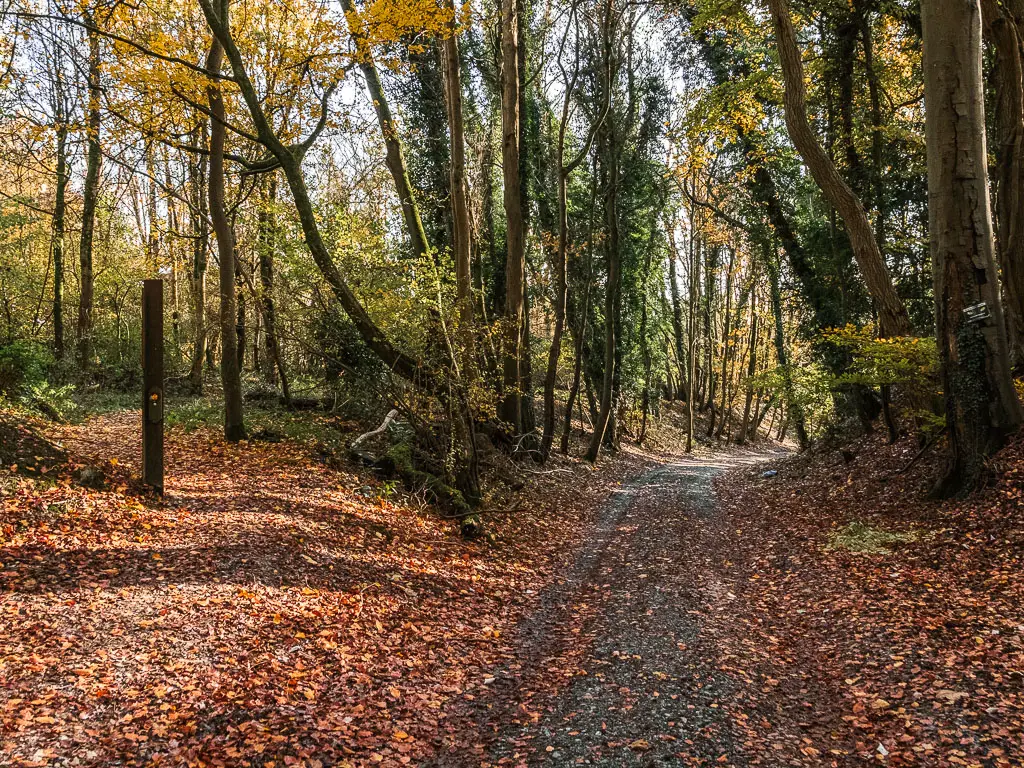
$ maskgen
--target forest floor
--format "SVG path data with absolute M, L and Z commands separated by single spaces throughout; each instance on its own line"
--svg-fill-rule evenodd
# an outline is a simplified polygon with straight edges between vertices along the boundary
M 1024 764 L 1020 734 L 1024 717 L 1024 443 L 1012 444 L 997 461 L 1000 479 L 968 502 L 938 504 L 920 499 L 936 469 L 933 455 L 900 473 L 917 451 L 911 440 L 891 447 L 872 437 L 841 451 L 786 457 L 776 449 L 726 450 L 696 458 L 626 450 L 596 468 L 562 457 L 486 501 L 489 538 L 463 542 L 454 524 L 415 498 L 355 468 L 326 463 L 316 444 L 250 442 L 227 446 L 210 429 L 169 430 L 166 496 L 141 495 L 130 478 L 138 466 L 137 415 L 121 411 L 53 431 L 73 458 L 103 465 L 108 485 L 89 490 L 69 481 L 66 467 L 47 467 L 42 479 L 0 470 L 0 765 L 413 766 L 845 766 L 849 765 L 1008 766 Z M 496 457 L 493 473 L 513 472 Z
M 891 446 L 874 435 L 844 449 L 797 456 L 727 452 L 698 461 L 672 461 L 637 478 L 605 505 L 586 544 L 528 622 L 515 662 L 497 676 L 490 696 L 467 708 L 468 739 L 427 765 L 661 766 L 1024 766 L 1024 440 L 1013 443 L 995 460 L 992 485 L 967 501 L 928 502 L 925 495 L 939 468 L 935 453 L 916 463 L 917 445 L 909 438 Z

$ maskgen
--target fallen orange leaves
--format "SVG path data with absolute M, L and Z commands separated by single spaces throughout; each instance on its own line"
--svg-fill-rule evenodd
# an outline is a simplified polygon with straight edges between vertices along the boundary
M 131 765 L 409 765 L 460 732 L 450 711 L 478 690 L 514 639 L 514 625 L 554 574 L 582 527 L 573 513 L 606 493 L 598 477 L 589 496 L 570 492 L 561 476 L 535 492 L 539 501 L 487 519 L 493 543 L 461 541 L 453 523 L 398 497 L 377 504 L 372 476 L 328 468 L 303 447 L 288 443 L 225 445 L 213 433 L 169 431 L 167 447 L 167 496 L 159 499 L 136 495 L 130 475 L 138 470 L 137 415 L 113 414 L 61 433 L 68 450 L 104 461 L 109 481 L 106 491 L 0 473 L 0 671 L 0 765 L 45 764 L 50 753 L 84 766 Z

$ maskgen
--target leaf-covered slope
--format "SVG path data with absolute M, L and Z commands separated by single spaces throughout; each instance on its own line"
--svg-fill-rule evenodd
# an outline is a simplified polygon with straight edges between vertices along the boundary
M 847 451 L 794 458 L 781 464 L 778 476 L 769 480 L 748 469 L 724 478 L 718 487 L 735 538 L 730 545 L 731 591 L 737 595 L 735 615 L 718 617 L 713 629 L 734 656 L 734 674 L 759 680 L 764 686 L 745 701 L 731 702 L 735 709 L 749 715 L 749 735 L 770 754 L 790 755 L 790 764 L 841 765 L 885 757 L 887 765 L 978 766 L 1019 765 L 1024 755 L 1018 735 L 1024 727 L 1024 561 L 1024 440 L 1018 439 L 994 459 L 994 484 L 971 499 L 941 503 L 924 500 L 938 467 L 926 460 L 899 474 L 918 451 L 912 440 L 891 447 L 874 438 Z M 849 552 L 834 535 L 852 523 L 871 530 L 910 534 L 873 554 Z M 805 728 L 791 735 L 772 731 L 780 711 L 804 713 Z

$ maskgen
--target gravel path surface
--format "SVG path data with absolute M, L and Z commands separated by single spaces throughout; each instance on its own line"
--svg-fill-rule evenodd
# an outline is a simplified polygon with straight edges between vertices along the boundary
M 490 683 L 490 695 L 477 699 L 466 719 L 477 725 L 432 766 L 624 766 L 749 765 L 735 750 L 735 733 L 719 702 L 730 693 L 731 683 L 719 669 L 723 662 L 700 631 L 700 616 L 706 611 L 726 610 L 732 597 L 716 577 L 722 543 L 731 534 L 717 518 L 712 480 L 728 467 L 768 459 L 765 453 L 734 454 L 724 457 L 667 464 L 645 474 L 615 493 L 600 511 L 593 532 L 562 579 L 541 597 L 540 608 L 519 628 L 519 652 Z

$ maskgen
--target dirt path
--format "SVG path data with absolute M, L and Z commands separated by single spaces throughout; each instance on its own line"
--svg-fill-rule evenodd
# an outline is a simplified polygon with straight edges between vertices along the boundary
M 720 704 L 734 684 L 719 670 L 723 662 L 701 632 L 701 616 L 728 608 L 732 596 L 717 577 L 723 550 L 718 544 L 731 535 L 717 515 L 712 479 L 728 467 L 765 460 L 771 455 L 750 453 L 668 464 L 647 473 L 617 492 L 600 512 L 590 538 L 562 579 L 542 597 L 541 608 L 519 628 L 520 651 L 490 684 L 492 692 L 474 702 L 474 710 L 463 715 L 477 726 L 432 765 L 579 765 L 626 766 L 748 764 L 735 750 L 737 735 L 732 718 Z

